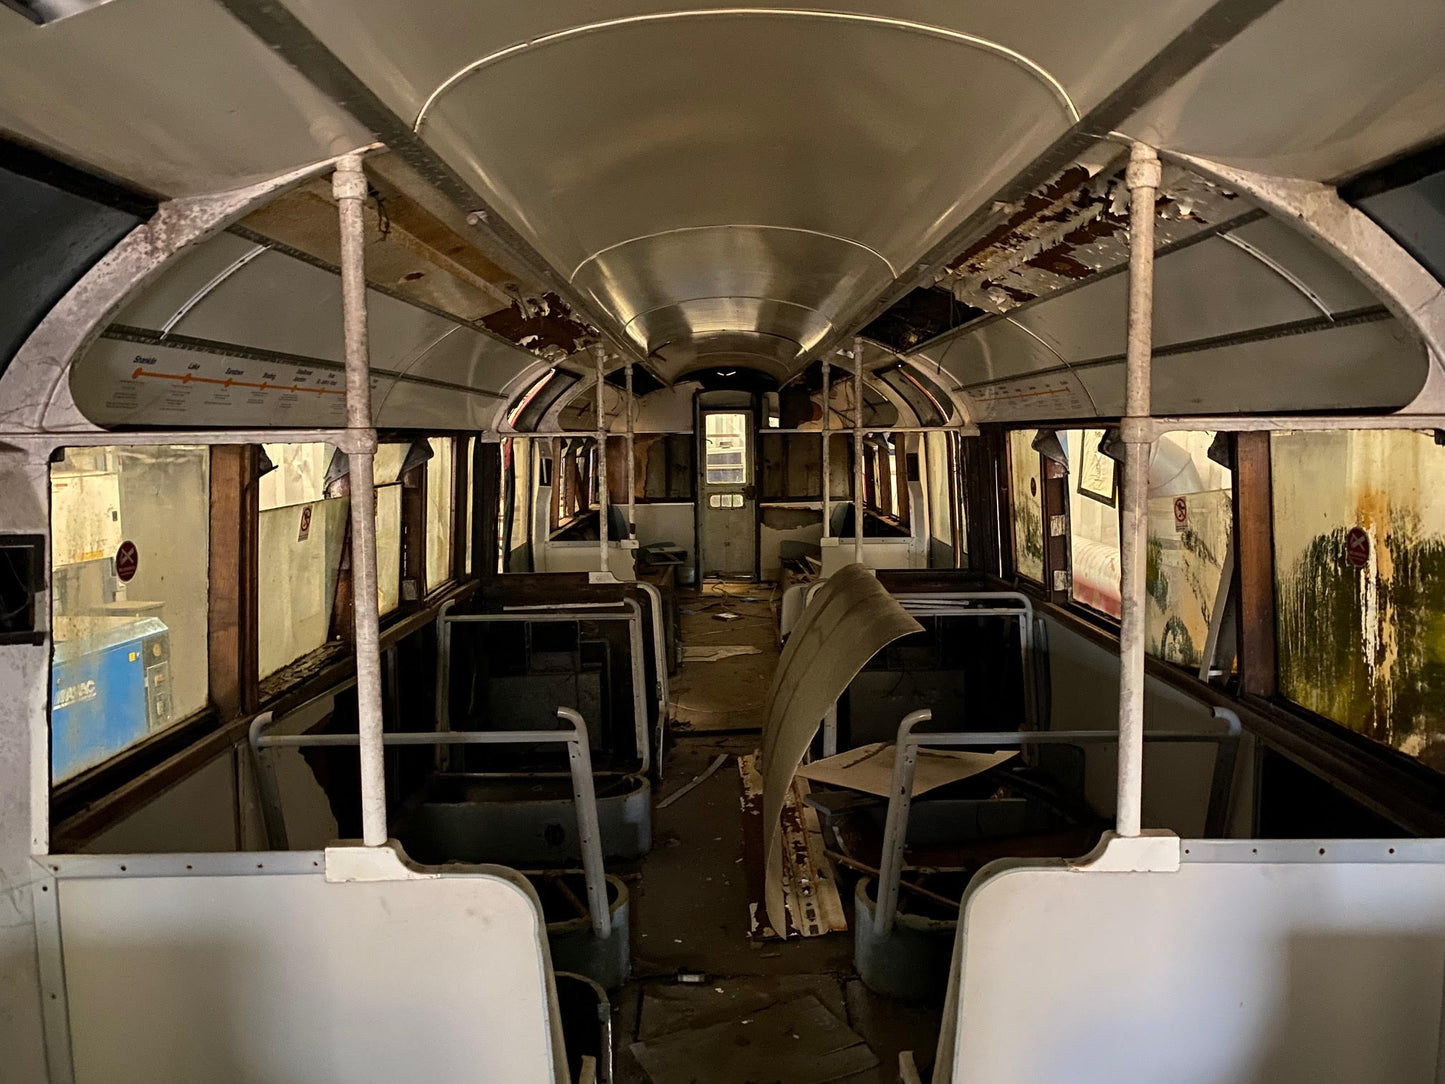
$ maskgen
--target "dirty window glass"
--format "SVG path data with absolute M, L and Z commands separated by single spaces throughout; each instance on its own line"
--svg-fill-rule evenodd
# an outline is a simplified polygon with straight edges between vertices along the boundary
M 711 413 L 705 415 L 705 471 L 708 484 L 742 485 L 748 483 L 747 446 L 747 426 L 749 415 L 742 413 Z
M 51 680 L 51 780 L 60 783 L 204 708 L 208 699 L 209 449 L 195 446 L 73 448 L 51 466 L 53 666 Z
M 466 518 L 462 528 L 465 532 L 464 540 L 465 552 L 465 570 L 469 575 L 474 571 L 472 554 L 473 542 L 473 520 L 476 484 L 475 465 L 475 451 L 476 437 L 470 437 L 465 444 L 465 462 L 467 469 L 466 498 Z
M 1146 563 L 1147 575 L 1146 652 L 1170 662 L 1196 670 L 1202 662 L 1211 622 L 1217 611 L 1220 583 L 1232 535 L 1232 472 L 1208 457 L 1216 435 L 1210 431 L 1165 433 L 1155 444 L 1150 468 Z
M 1019 574 L 1041 583 L 1044 577 L 1044 534 L 1042 512 L 1042 485 L 1039 454 L 1032 446 L 1037 430 L 1016 430 L 1009 433 L 1009 448 L 1012 484 L 1012 513 L 1014 533 L 1014 564 Z
M 262 475 L 259 485 L 260 509 L 258 531 L 258 670 L 262 679 L 326 643 L 331 629 L 336 589 L 349 515 L 349 499 L 345 495 L 327 498 L 325 479 L 336 450 L 324 443 L 264 444 L 263 451 L 272 468 Z
M 1229 470 L 1208 457 L 1216 435 L 1211 432 L 1179 432 L 1165 434 L 1153 445 L 1149 478 L 1146 565 L 1146 650 L 1150 655 L 1196 670 L 1201 663 L 1217 601 L 1232 528 L 1232 476 Z M 1115 618 L 1120 618 L 1120 538 L 1118 504 L 1123 469 L 1099 450 L 1105 431 L 1090 429 L 1061 433 L 1069 461 L 1070 533 L 1073 600 Z
M 509 571 L 519 572 L 527 570 L 528 529 L 534 497 L 531 464 L 532 442 L 524 438 L 513 438 L 512 443 L 514 494 L 512 509 L 509 564 Z
M 426 588 L 428 592 L 450 579 L 452 574 L 452 557 L 454 485 L 453 440 L 449 437 L 428 438 L 432 456 L 426 464 Z
M 1304 707 L 1445 771 L 1445 451 L 1428 436 L 1409 431 L 1276 432 L 1271 439 L 1280 692 Z
M 1070 532 L 1072 583 L 1072 599 L 1115 618 L 1120 617 L 1120 540 L 1118 510 L 1118 464 L 1099 450 L 1104 430 L 1070 430 L 1060 435 L 1064 439 L 1069 465 Z
M 398 482 L 376 488 L 376 541 L 378 584 L 378 606 L 380 615 L 386 615 L 398 607 L 400 599 L 402 517 L 402 487 Z

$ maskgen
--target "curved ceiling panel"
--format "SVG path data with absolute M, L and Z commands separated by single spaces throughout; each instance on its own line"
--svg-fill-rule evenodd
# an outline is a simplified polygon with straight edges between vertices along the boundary
M 1155 264 L 1153 339 L 1155 348 L 1322 316 L 1320 309 L 1285 277 L 1244 250 L 1216 236 L 1161 258 Z M 1116 274 L 1010 315 L 1016 322 L 1045 340 L 1069 361 L 1080 361 L 1124 353 L 1126 342 L 1128 275 Z
M 1318 0 L 1286 0 L 1122 126 L 1132 136 L 1161 146 L 1271 174 L 1328 181 L 1354 173 L 1445 133 L 1445 66 L 1441 66 L 1439 43 L 1445 39 L 1445 5 L 1436 0 L 1371 0 L 1367 3 L 1331 3 L 1324 12 Z
M 895 278 L 895 271 L 881 255 L 853 241 L 798 229 L 760 226 L 725 225 L 678 229 L 622 242 L 584 261 L 570 276 L 579 290 L 614 313 L 625 326 L 641 315 L 694 298 L 782 299 L 821 312 L 828 318 L 868 299 Z
M 399 114 L 413 119 L 436 88 L 477 59 L 614 19 L 633 19 L 679 14 L 685 17 L 720 6 L 708 0 L 603 0 L 585 5 L 554 3 L 479 4 L 472 0 L 417 0 L 402 6 L 391 0 L 286 0 L 288 6 Z M 1210 7 L 1213 0 L 1176 0 L 1164 6 L 1156 0 L 1113 0 L 1105 9 L 1093 4 L 1062 6 L 1055 0 L 1013 0 L 1008 4 L 934 0 L 866 0 L 848 5 L 848 12 L 823 12 L 907 21 L 985 39 L 1031 58 L 1065 85 L 1081 113 L 1099 101 Z M 802 17 L 819 11 L 775 3 L 755 2 L 730 6 L 731 11 L 787 11 Z
M 760 15 L 625 25 L 544 48 L 514 53 L 473 74 L 435 102 L 420 134 L 455 163 L 469 168 L 484 193 L 557 268 L 572 268 L 614 244 L 679 228 L 736 223 L 795 227 L 859 241 L 899 266 L 939 237 L 956 218 L 1072 122 L 1050 87 L 1012 60 L 945 40 L 862 24 L 783 19 Z M 535 103 L 532 108 L 495 109 L 498 101 Z
M 215 4 L 181 0 L 131 0 L 97 6 L 40 27 L 0 4 L 0 130 L 150 190 L 172 197 L 236 188 L 368 144 L 370 133 Z
M 1052 84 L 1011 57 L 876 24 L 792 19 L 759 14 L 629 25 L 505 57 L 470 76 L 436 101 L 420 134 L 473 177 L 483 194 L 555 266 L 573 272 L 620 324 L 650 306 L 703 297 L 765 298 L 818 310 L 829 325 L 843 323 L 961 217 L 1068 126 L 1072 118 Z M 785 324 L 742 322 L 729 328 L 788 335 Z M 538 109 L 492 109 L 495 101 L 542 102 Z M 762 315 L 765 306 L 743 305 L 733 311 Z
M 1008 317 L 990 323 L 969 334 L 965 334 L 915 355 L 936 371 L 940 367 L 958 382 L 966 386 L 1056 368 L 1064 364 L 1063 358 L 1045 342 Z
M 672 382 L 698 370 L 738 368 L 759 370 L 782 382 L 792 373 L 800 348 L 798 340 L 785 336 L 753 331 L 719 330 L 714 332 L 684 333 L 675 341 L 661 345 L 651 356 L 659 362 L 663 377 Z
M 739 332 L 767 340 L 764 355 L 788 362 L 796 360 L 799 354 L 817 343 L 829 331 L 829 321 L 814 308 L 768 298 L 722 296 L 692 298 L 638 315 L 628 324 L 628 331 L 643 347 L 648 354 L 668 357 L 668 347 L 675 349 L 694 339 L 699 340 Z
M 1429 363 L 1423 349 L 1397 320 L 1384 320 L 1318 331 L 1307 335 L 1285 337 L 1153 358 L 1153 411 L 1165 415 L 1396 410 L 1410 402 L 1423 386 Z M 1100 416 L 1119 416 L 1124 408 L 1124 365 L 1112 363 L 1081 368 L 1076 372 Z

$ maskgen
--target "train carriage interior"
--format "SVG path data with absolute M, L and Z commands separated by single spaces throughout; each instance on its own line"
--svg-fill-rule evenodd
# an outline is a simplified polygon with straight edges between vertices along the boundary
M 1445 7 L 1438 0 L 868 1 L 817 7 L 677 1 L 0 0 L 0 1082 L 79 1084 L 479 1081 L 491 1084 L 1437 1083 L 1445 1078 Z

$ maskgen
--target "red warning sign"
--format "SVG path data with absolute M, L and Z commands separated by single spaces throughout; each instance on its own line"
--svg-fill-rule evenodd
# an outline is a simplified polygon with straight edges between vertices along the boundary
M 129 582 L 137 572 L 138 566 L 138 550 L 134 543 L 128 540 L 119 546 L 114 559 L 115 571 L 118 579 L 122 582 Z
M 1356 526 L 1349 530 L 1345 539 L 1345 553 L 1348 564 L 1353 568 L 1362 569 L 1368 565 L 1370 553 L 1370 539 L 1368 534 L 1362 527 Z
M 1184 532 L 1188 526 L 1188 506 L 1186 497 L 1175 497 L 1173 504 L 1173 518 L 1176 532 Z

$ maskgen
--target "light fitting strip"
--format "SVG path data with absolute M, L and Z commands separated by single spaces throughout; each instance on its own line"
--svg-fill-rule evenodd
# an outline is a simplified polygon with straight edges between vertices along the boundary
M 257 244 L 256 248 L 251 249 L 225 268 L 204 285 L 175 312 L 163 325 L 160 330 L 160 338 L 165 339 L 183 319 L 212 292 L 228 279 L 270 248 L 270 244 Z
M 1257 247 L 1229 232 L 1223 232 L 1218 236 L 1246 253 L 1281 277 L 1312 303 L 1324 316 L 1334 319 L 1330 309 L 1314 291 L 1296 275 Z
M 569 276 L 569 282 L 575 283 L 577 276 L 586 265 L 615 250 L 644 240 L 685 233 L 713 230 L 777 231 L 802 234 L 821 238 L 861 249 L 877 259 L 887 268 L 891 276 L 897 278 L 897 272 L 892 262 L 875 249 L 857 240 L 809 228 L 788 226 L 735 223 L 679 227 L 638 236 L 606 246 L 581 261 Z
M 1080 121 L 1080 113 L 1064 85 L 1043 67 L 1022 53 L 984 37 L 930 24 L 872 14 L 812 9 L 729 7 L 647 13 L 584 24 L 546 34 L 508 46 L 470 62 L 443 81 L 424 102 L 413 124 L 413 132 L 419 132 L 431 109 L 440 97 L 471 75 L 502 60 L 528 51 L 603 31 L 653 23 L 680 21 L 688 19 L 731 17 L 810 19 L 859 24 L 912 33 L 954 42 L 985 51 L 1008 60 L 1029 73 L 1046 86 L 1062 107 L 1072 125 Z

